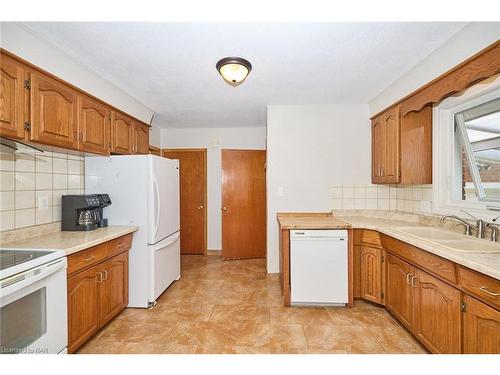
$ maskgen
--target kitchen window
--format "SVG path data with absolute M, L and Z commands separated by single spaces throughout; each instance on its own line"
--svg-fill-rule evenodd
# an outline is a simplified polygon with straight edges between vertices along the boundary
M 498 216 L 500 209 L 500 78 L 496 77 L 488 82 L 477 84 L 458 96 L 448 98 L 434 108 L 433 118 L 434 146 L 433 209 L 437 214 L 458 213 L 461 209 L 490 218 Z

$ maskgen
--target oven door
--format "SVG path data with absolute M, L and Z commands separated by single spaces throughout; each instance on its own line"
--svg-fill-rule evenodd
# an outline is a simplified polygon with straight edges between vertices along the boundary
M 59 353 L 65 350 L 67 343 L 67 301 L 66 258 L 62 258 L 29 270 L 12 276 L 1 281 L 0 296 L 0 353 Z

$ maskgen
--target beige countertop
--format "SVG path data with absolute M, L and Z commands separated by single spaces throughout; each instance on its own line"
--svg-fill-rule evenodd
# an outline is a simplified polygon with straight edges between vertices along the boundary
M 485 253 L 469 252 L 454 250 L 422 236 L 415 236 L 407 234 L 397 229 L 403 227 L 429 227 L 429 225 L 424 225 L 414 221 L 400 220 L 393 218 L 389 219 L 379 218 L 372 218 L 361 216 L 336 215 L 336 216 L 321 214 L 317 214 L 309 216 L 303 214 L 295 215 L 286 213 L 284 214 L 278 214 L 278 219 L 281 229 L 339 229 L 338 223 L 344 223 L 347 228 L 375 230 L 449 260 L 492 277 L 500 281 L 500 253 Z M 313 227 L 309 226 L 310 223 L 316 223 L 320 225 Z M 472 237 L 463 235 L 464 239 Z M 485 241 L 490 242 L 486 239 L 477 241 Z M 329 222 L 334 225 L 328 226 Z
M 101 228 L 91 231 L 58 231 L 43 235 L 2 244 L 2 248 L 9 248 L 14 249 L 18 248 L 31 249 L 40 249 L 63 250 L 68 255 L 102 243 L 127 234 L 134 232 L 138 230 L 138 226 L 111 226 L 106 228 Z

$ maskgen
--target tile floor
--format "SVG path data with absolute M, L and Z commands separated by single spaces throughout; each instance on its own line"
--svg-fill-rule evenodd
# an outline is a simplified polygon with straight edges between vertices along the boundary
M 282 308 L 280 288 L 277 275 L 266 275 L 264 259 L 223 261 L 217 256 L 182 256 L 182 279 L 169 287 L 159 299 L 157 305 L 150 310 L 129 308 L 123 311 L 82 348 L 78 353 L 284 353 L 426 353 L 425 349 L 385 310 L 369 303 L 357 301 L 354 308 Z

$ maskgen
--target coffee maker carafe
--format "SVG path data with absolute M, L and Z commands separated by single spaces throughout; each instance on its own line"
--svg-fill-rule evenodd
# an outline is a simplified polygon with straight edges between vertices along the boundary
M 91 195 L 66 195 L 62 196 L 62 220 L 61 229 L 64 231 L 87 231 L 107 226 L 107 219 L 103 219 L 103 208 L 111 204 L 111 201 L 108 194 L 95 194 Z

